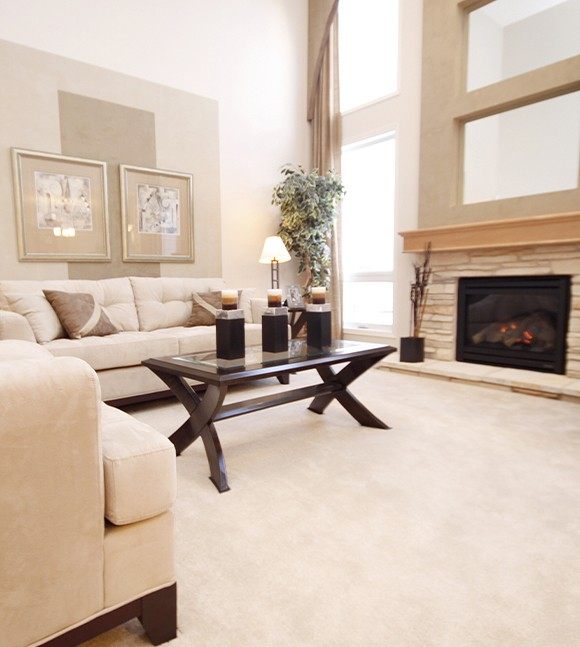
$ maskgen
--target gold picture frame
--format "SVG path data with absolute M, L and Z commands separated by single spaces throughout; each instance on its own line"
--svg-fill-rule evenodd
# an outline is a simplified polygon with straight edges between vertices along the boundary
M 107 175 L 105 162 L 31 150 L 12 148 L 11 152 L 19 260 L 27 261 L 110 261 L 110 253 L 107 190 Z
M 188 173 L 125 165 L 120 165 L 121 206 L 123 241 L 123 261 L 128 262 L 194 262 L 194 250 L 193 176 Z

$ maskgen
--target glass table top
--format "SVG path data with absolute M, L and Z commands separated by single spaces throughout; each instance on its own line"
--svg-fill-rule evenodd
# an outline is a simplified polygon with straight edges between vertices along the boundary
M 170 359 L 181 364 L 188 365 L 205 372 L 216 374 L 232 372 L 240 372 L 262 368 L 289 365 L 307 360 L 328 357 L 337 357 L 358 351 L 362 351 L 385 347 L 384 345 L 354 341 L 339 340 L 333 341 L 331 346 L 320 349 L 307 346 L 306 340 L 289 340 L 288 351 L 277 353 L 264 352 L 261 346 L 246 347 L 244 358 L 230 360 L 218 359 L 215 352 L 186 354 L 173 356 Z

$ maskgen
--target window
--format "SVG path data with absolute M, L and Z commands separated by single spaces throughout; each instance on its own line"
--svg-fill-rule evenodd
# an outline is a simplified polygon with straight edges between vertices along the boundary
M 347 191 L 342 206 L 342 236 L 343 294 L 343 316 L 345 329 L 362 329 L 385 330 L 391 327 L 393 322 L 393 279 L 396 145 L 395 133 L 391 132 L 342 147 L 342 179 Z
M 398 87 L 398 64 L 399 0 L 340 0 L 339 9 L 340 102 L 342 111 L 346 112 L 396 92 Z
M 573 189 L 578 188 L 580 125 L 580 92 L 575 92 L 469 122 L 465 125 L 464 142 L 463 201 L 467 204 Z
M 468 67 L 467 90 L 473 90 L 580 54 L 580 0 L 496 0 L 469 13 L 468 50 Z

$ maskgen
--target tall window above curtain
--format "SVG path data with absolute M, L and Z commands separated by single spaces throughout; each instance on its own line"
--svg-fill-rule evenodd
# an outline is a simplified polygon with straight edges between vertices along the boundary
M 347 112 L 398 92 L 399 50 L 399 0 L 339 0 L 339 49 L 340 71 L 340 103 L 342 113 Z

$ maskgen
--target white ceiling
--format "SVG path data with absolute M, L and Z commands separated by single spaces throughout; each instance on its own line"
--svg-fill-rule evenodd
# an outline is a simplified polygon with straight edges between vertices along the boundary
M 507 26 L 563 3 L 569 0 L 495 0 L 479 10 L 503 27 Z

